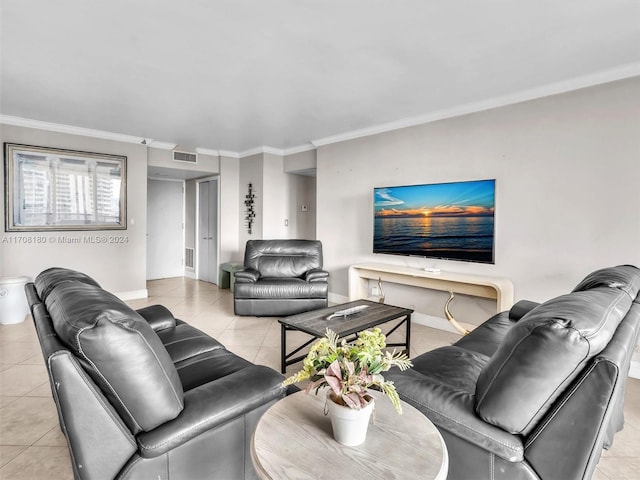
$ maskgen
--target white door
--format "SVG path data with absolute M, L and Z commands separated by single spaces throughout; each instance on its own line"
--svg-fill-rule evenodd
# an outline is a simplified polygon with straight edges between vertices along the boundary
M 183 224 L 184 200 L 184 181 L 169 181 L 148 179 L 147 194 L 147 280 L 184 276 L 183 262 L 184 242 Z
M 198 210 L 199 214 L 198 225 L 198 278 L 205 281 L 218 284 L 218 263 L 217 258 L 218 236 L 217 230 L 218 194 L 218 184 L 217 180 L 198 182 L 199 189 L 198 198 L 199 206 Z

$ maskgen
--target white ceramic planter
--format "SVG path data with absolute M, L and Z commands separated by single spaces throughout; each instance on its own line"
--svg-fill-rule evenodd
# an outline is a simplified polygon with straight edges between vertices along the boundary
M 373 397 L 367 406 L 359 410 L 353 409 L 349 407 L 337 404 L 331 398 L 331 393 L 330 389 L 327 393 L 326 403 L 333 430 L 334 439 L 341 444 L 347 446 L 356 446 L 364 443 L 371 415 L 374 409 L 375 403 Z

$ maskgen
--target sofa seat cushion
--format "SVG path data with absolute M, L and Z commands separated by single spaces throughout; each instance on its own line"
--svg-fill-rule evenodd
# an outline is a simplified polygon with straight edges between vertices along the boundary
M 602 287 L 586 291 L 576 292 L 553 299 L 535 308 L 510 329 L 505 338 L 479 376 L 476 391 L 476 411 L 484 420 L 509 432 L 527 435 L 547 412 L 569 384 L 579 373 L 587 361 L 599 353 L 607 345 L 632 303 L 627 293 L 616 288 Z
M 215 350 L 225 348 L 222 344 L 198 329 L 177 319 L 175 328 L 167 328 L 156 332 L 170 356 L 174 364 L 180 362 L 184 361 L 195 356 Z
M 117 410 L 132 432 L 149 431 L 161 424 L 177 417 L 183 408 L 183 391 L 178 374 L 170 357 L 160 339 L 146 320 L 116 297 L 96 286 L 78 282 L 63 282 L 53 288 L 48 295 L 45 303 L 50 314 L 56 332 L 61 340 L 83 361 L 83 365 Z
M 274 299 L 293 298 L 297 299 L 318 298 L 326 298 L 328 289 L 328 283 L 308 282 L 298 278 L 268 278 L 262 277 L 257 283 L 240 283 L 236 282 L 234 294 L 235 298 L 270 299 Z
M 461 348 L 455 345 L 439 348 L 425 353 L 412 360 L 414 367 L 403 372 L 394 368 L 385 374 L 385 378 L 394 382 L 401 398 L 424 413 L 436 426 L 494 453 L 499 456 L 511 461 L 519 461 L 523 459 L 523 445 L 521 439 L 484 422 L 475 414 L 475 386 L 479 374 L 489 360 L 488 356 Z
M 226 376 L 251 366 L 253 365 L 248 361 L 223 348 L 208 351 L 191 357 L 176 363 L 175 365 L 185 392 L 189 391 L 199 386 Z

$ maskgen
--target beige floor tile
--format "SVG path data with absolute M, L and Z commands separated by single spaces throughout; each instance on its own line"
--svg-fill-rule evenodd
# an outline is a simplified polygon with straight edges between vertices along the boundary
M 281 341 L 281 328 L 279 322 L 271 323 L 269 330 L 266 332 L 263 344 L 263 346 L 268 347 L 280 347 Z
M 25 395 L 49 380 L 45 368 L 39 365 L 20 365 L 15 365 L 8 369 L 0 372 L 0 394 L 8 396 L 16 396 Z
M 7 364 L 19 364 L 32 357 L 38 355 L 42 356 L 40 346 L 38 342 L 10 341 L 0 342 L 0 363 Z
M 593 476 L 591 480 L 612 480 L 598 468 L 596 468 L 596 469 Z
M 20 401 L 14 402 L 0 409 L 0 444 L 5 445 L 31 445 L 40 439 L 51 430 L 54 426 L 58 425 L 58 417 L 54 403 L 51 398 L 37 397 L 23 397 Z
M 0 398 L 0 409 L 22 398 L 21 396 L 7 396 L 1 395 Z
M 0 445 L 0 468 L 15 458 L 21 453 L 26 450 L 28 446 L 1 445 Z
M 632 457 L 639 454 L 640 446 L 640 429 L 638 429 L 628 423 L 625 423 L 624 428 L 619 432 L 615 434 L 613 444 L 611 448 L 603 452 L 603 457 Z
M 58 423 L 40 439 L 34 443 L 34 446 L 53 446 L 66 447 L 67 445 L 66 437 L 65 437 Z
M 632 457 L 602 457 L 599 462 L 597 469 L 609 478 L 613 480 L 636 480 L 640 479 L 640 459 L 636 456 Z
M 33 341 L 37 342 L 37 336 L 31 315 L 24 321 L 16 324 L 6 325 L 0 325 L 0 342 L 29 342 Z
M 412 352 L 415 351 L 417 356 L 418 355 L 445 345 L 451 345 L 462 337 L 458 334 L 444 331 L 420 325 L 412 326 L 411 341 Z
M 44 382 L 39 386 L 29 392 L 24 396 L 35 397 L 45 397 L 52 398 L 53 396 L 51 388 L 50 381 L 48 380 Z
M 260 348 L 259 346 L 229 346 L 228 350 L 232 352 L 250 362 L 255 363 L 255 359 L 257 355 Z
M 67 447 L 37 447 L 33 446 L 28 448 L 0 469 L 0 478 L 10 480 L 73 480 L 73 474 L 69 454 Z
M 261 365 L 265 365 L 274 369 L 280 372 L 281 364 L 281 359 L 280 357 L 281 353 L 279 347 L 266 346 L 262 346 L 258 351 L 254 361 L 254 363 Z
M 231 321 L 226 328 L 230 330 L 237 330 L 257 332 L 264 336 L 270 328 L 272 323 L 271 319 L 264 318 L 250 317 L 237 317 Z
M 217 340 L 219 341 L 228 348 L 241 346 L 252 347 L 260 347 L 264 339 L 264 334 L 262 333 L 251 330 L 224 330 L 222 334 Z
M 28 358 L 21 362 L 21 364 L 35 365 L 39 365 L 45 368 L 45 364 L 44 360 L 39 344 L 38 345 L 38 353 Z
M 636 379 L 628 378 L 626 386 L 625 411 L 625 422 L 633 426 L 640 431 L 640 379 Z M 640 450 L 640 444 L 637 449 Z

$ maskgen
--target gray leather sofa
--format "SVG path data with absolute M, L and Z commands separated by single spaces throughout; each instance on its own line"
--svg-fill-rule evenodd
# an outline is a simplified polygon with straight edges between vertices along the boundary
M 61 427 L 68 441 L 75 479 L 230 479 L 257 478 L 249 453 L 251 435 L 260 417 L 267 408 L 285 395 L 281 375 L 268 367 L 254 365 L 230 352 L 216 340 L 173 316 L 166 308 L 158 305 L 134 311 L 116 297 L 100 288 L 97 282 L 83 273 L 55 267 L 43 272 L 25 287 L 48 372 Z
M 246 245 L 244 260 L 244 270 L 235 271 L 234 309 L 235 315 L 260 316 L 286 316 L 326 307 L 328 303 L 328 281 L 329 273 L 323 269 L 322 245 L 320 241 L 312 240 L 287 239 L 283 240 L 249 240 Z
M 552 480 L 591 479 L 603 449 L 612 444 L 614 434 L 623 427 L 622 402 L 632 354 L 640 331 L 640 270 L 632 266 L 619 266 L 596 271 L 589 275 L 570 293 L 539 304 L 525 301 L 517 303 L 511 310 L 496 315 L 454 344 L 425 353 L 413 359 L 414 367 L 404 372 L 387 372 L 388 380 L 393 380 L 402 398 L 422 411 L 437 427 L 445 440 L 449 454 L 449 480 L 539 479 Z

